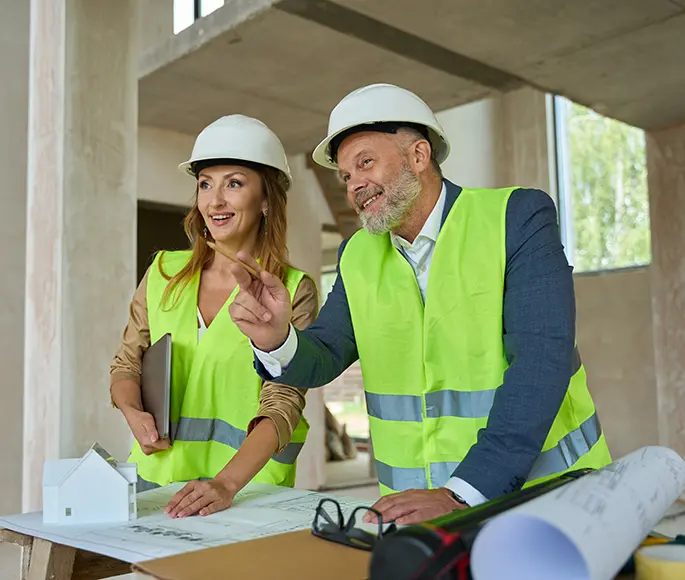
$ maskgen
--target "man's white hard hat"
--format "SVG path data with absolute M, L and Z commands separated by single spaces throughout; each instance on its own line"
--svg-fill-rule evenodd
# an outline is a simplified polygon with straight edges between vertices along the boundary
M 292 177 L 285 151 L 281 142 L 275 134 L 262 122 L 257 119 L 238 114 L 221 117 L 202 130 L 196 139 L 190 159 L 180 164 L 178 168 L 194 177 L 193 165 L 198 161 L 217 160 L 223 159 L 256 163 L 272 167 L 278 170 L 281 174 L 286 192 L 292 184 Z
M 444 131 L 433 112 L 423 100 L 409 90 L 391 84 L 377 83 L 360 88 L 350 93 L 339 102 L 330 114 L 327 137 L 315 148 L 312 156 L 315 162 L 330 169 L 337 169 L 335 146 L 342 137 L 351 130 L 384 130 L 384 123 L 395 123 L 424 128 L 433 149 L 435 158 L 440 165 L 449 155 L 450 146 Z

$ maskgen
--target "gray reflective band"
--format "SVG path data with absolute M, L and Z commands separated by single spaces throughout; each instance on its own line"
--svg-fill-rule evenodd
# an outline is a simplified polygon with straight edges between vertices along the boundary
M 433 487 L 443 487 L 459 464 L 459 462 L 441 462 L 439 463 L 431 463 L 430 466 L 431 481 Z
M 294 443 L 290 442 L 279 454 L 273 456 L 272 459 L 277 462 L 284 464 L 294 464 L 303 446 L 303 443 Z
M 215 441 L 229 446 L 237 450 L 246 438 L 246 432 L 233 426 L 226 422 L 219 419 L 204 419 L 181 417 L 176 429 L 174 440 L 200 442 Z
M 414 488 L 423 489 L 427 489 L 427 482 L 424 468 L 410 468 L 392 467 L 376 459 L 376 469 L 379 482 L 383 485 L 395 491 L 403 491 Z
M 395 421 L 402 421 L 421 422 L 422 418 L 422 396 L 381 394 L 375 393 L 365 392 L 366 402 L 368 414 L 373 417 L 384 420 Z
M 427 417 L 434 418 L 446 416 L 469 418 L 487 418 L 493 403 L 496 390 L 473 391 L 465 391 L 443 390 L 426 394 L 426 411 Z
M 376 466 L 379 482 L 395 491 L 404 491 L 408 489 L 424 489 L 428 487 L 424 468 L 409 468 L 393 467 L 376 459 Z M 438 462 L 430 464 L 430 474 L 432 487 L 441 487 L 447 482 L 456 468 L 460 464 L 457 462 Z
M 555 474 L 569 469 L 597 443 L 601 436 L 601 427 L 596 413 L 582 423 L 580 427 L 563 437 L 555 447 L 541 453 L 535 462 L 528 478 L 529 481 Z
M 224 444 L 236 450 L 240 448 L 246 437 L 246 432 L 233 426 L 226 422 L 219 419 L 205 419 L 181 417 L 179 422 L 171 425 L 172 441 L 183 441 L 204 442 L 213 441 Z M 284 464 L 294 464 L 304 443 L 289 443 L 282 452 L 272 457 L 275 461 Z
M 582 362 L 577 344 L 574 349 L 573 358 L 573 363 L 572 367 L 571 376 L 575 375 L 580 369 L 582 365 Z
M 161 487 L 159 484 L 152 482 L 146 480 L 139 476 L 137 477 L 136 492 L 137 493 Z
M 152 482 L 147 481 L 138 475 L 137 480 L 136 493 L 140 493 L 140 492 L 158 488 L 161 487 L 159 484 Z M 208 481 L 213 478 L 198 478 L 197 481 Z M 188 483 L 185 481 L 181 483 Z

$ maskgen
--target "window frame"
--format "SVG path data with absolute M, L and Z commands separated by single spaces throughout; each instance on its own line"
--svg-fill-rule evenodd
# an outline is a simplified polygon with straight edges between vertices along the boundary
M 573 220 L 573 204 L 569 170 L 571 162 L 570 158 L 566 109 L 572 101 L 560 94 L 550 93 L 551 102 L 548 108 L 548 124 L 552 124 L 548 134 L 551 141 L 550 150 L 551 155 L 550 164 L 550 183 L 555 192 L 560 234 L 561 239 L 568 262 L 574 269 L 574 276 L 592 276 L 607 273 L 616 273 L 648 269 L 652 261 L 645 263 L 575 271 L 575 253 L 576 249 L 575 230 Z M 651 228 L 650 230 L 650 246 L 651 244 Z

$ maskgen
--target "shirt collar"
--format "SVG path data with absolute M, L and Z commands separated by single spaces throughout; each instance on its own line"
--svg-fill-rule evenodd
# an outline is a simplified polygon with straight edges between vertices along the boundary
M 443 181 L 440 195 L 433 209 L 416 238 L 415 242 L 422 238 L 427 238 L 436 243 L 441 228 L 442 220 L 442 215 L 444 210 L 446 199 L 446 188 Z M 390 234 L 393 245 L 398 248 L 401 246 L 407 248 L 413 245 L 403 238 L 391 232 Z

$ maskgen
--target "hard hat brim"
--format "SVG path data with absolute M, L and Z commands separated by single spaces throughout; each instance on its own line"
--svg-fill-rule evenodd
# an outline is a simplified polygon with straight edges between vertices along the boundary
M 342 127 L 337 131 L 328 135 L 317 145 L 312 154 L 312 159 L 318 164 L 326 168 L 335 170 L 339 169 L 337 163 L 330 158 L 330 147 L 331 143 L 336 137 L 352 128 L 358 127 L 369 126 L 369 131 L 373 131 L 372 126 L 375 123 L 367 123 L 363 124 L 352 124 Z M 439 133 L 434 129 L 428 125 L 422 124 L 428 131 L 430 138 L 431 147 L 434 148 L 436 160 L 440 165 L 448 157 L 450 150 L 450 145 L 445 136 Z M 401 120 L 383 119 L 386 122 L 394 122 L 401 123 L 405 121 Z
M 212 155 L 210 156 L 199 156 L 196 158 L 192 158 L 179 164 L 178 169 L 184 173 L 194 178 L 197 178 L 192 169 L 193 164 L 199 161 L 205 161 L 215 159 L 220 159 L 213 155 Z M 292 186 L 292 180 L 291 176 L 287 174 L 280 168 L 262 163 L 246 159 L 242 159 L 238 157 L 232 157 L 237 162 L 243 161 L 251 163 L 256 163 L 272 167 L 277 170 L 284 180 L 286 185 L 285 189 L 287 193 Z

